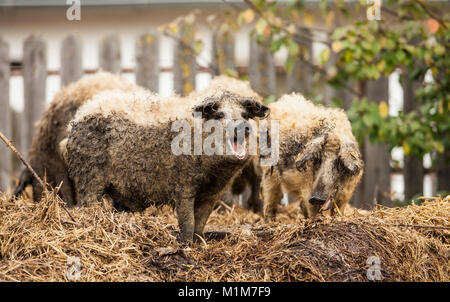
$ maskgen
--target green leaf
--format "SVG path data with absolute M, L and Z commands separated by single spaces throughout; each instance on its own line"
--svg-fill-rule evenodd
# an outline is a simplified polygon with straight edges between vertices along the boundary
M 200 54 L 202 52 L 203 48 L 203 42 L 201 40 L 197 40 L 197 42 L 196 40 L 193 46 L 194 51 L 196 54 Z
M 331 53 L 330 48 L 326 48 L 320 53 L 319 58 L 319 64 L 323 66 L 327 64 L 330 58 Z
M 270 45 L 270 51 L 274 53 L 278 51 L 281 47 L 283 43 L 283 40 L 281 39 L 277 40 L 273 40 Z
M 269 104 L 276 101 L 276 96 L 272 95 L 268 96 L 267 98 L 265 98 L 264 102 L 267 104 Z
M 286 60 L 285 65 L 286 73 L 289 74 L 292 72 L 294 64 L 294 61 L 293 57 L 289 56 L 288 57 Z
M 299 52 L 299 45 L 291 41 L 288 46 L 288 51 L 289 55 L 293 57 L 297 57 L 297 56 Z

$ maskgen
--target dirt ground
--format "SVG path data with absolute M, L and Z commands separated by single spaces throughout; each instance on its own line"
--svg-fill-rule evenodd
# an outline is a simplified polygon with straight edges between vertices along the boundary
M 108 201 L 87 207 L 66 209 L 63 203 L 54 192 L 48 192 L 39 204 L 25 198 L 10 202 L 7 194 L 0 195 L 0 281 L 376 281 L 450 281 L 449 267 L 450 249 L 450 197 L 429 199 L 422 204 L 390 209 L 380 207 L 373 211 L 367 212 L 350 209 L 345 217 L 333 217 L 322 216 L 308 221 L 301 216 L 297 203 L 282 207 L 276 223 L 267 225 L 260 216 L 237 206 L 216 208 L 209 220 L 204 240 L 187 247 L 178 244 L 178 229 L 175 211 L 166 206 L 161 208 L 151 207 L 142 213 L 125 213 L 115 211 Z

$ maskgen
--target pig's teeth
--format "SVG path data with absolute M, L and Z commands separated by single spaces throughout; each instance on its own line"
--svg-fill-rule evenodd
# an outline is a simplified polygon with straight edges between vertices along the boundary
M 234 142 L 232 148 L 233 155 L 235 155 L 238 159 L 242 160 L 245 157 L 246 153 L 245 146 L 246 148 L 246 142 L 244 141 L 242 145 L 237 143 L 238 142 Z
M 321 208 L 320 211 L 326 211 L 330 209 L 332 202 L 331 198 L 329 198 Z

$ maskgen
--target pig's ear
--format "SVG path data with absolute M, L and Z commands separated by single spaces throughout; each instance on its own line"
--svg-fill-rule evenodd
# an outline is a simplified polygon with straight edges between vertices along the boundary
M 301 172 L 304 171 L 308 162 L 314 159 L 320 159 L 321 152 L 325 143 L 326 139 L 326 135 L 322 135 L 320 136 L 315 138 L 306 144 L 302 151 L 299 154 L 296 159 L 295 164 L 296 169 Z
M 250 118 L 258 117 L 261 118 L 266 118 L 270 115 L 270 111 L 269 107 L 268 107 L 262 103 L 254 99 L 250 98 L 249 98 L 242 101 L 243 106 L 245 107 Z
M 360 152 L 356 143 L 346 143 L 341 146 L 339 154 L 339 159 L 341 163 L 344 168 L 350 175 L 354 175 L 358 174 L 361 170 L 363 168 L 364 164 L 362 160 Z
M 208 118 L 210 117 L 219 109 L 219 105 L 217 101 L 215 99 L 211 98 L 206 98 L 203 102 L 193 107 L 193 114 L 196 113 L 201 113 L 203 118 L 204 117 Z

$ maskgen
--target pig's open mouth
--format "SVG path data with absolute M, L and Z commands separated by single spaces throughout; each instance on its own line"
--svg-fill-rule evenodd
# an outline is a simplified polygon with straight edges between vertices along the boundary
M 235 139 L 231 139 L 227 140 L 228 143 L 231 151 L 234 156 L 238 159 L 241 160 L 245 158 L 246 154 L 246 140 L 239 141 L 238 139 L 234 138 Z

